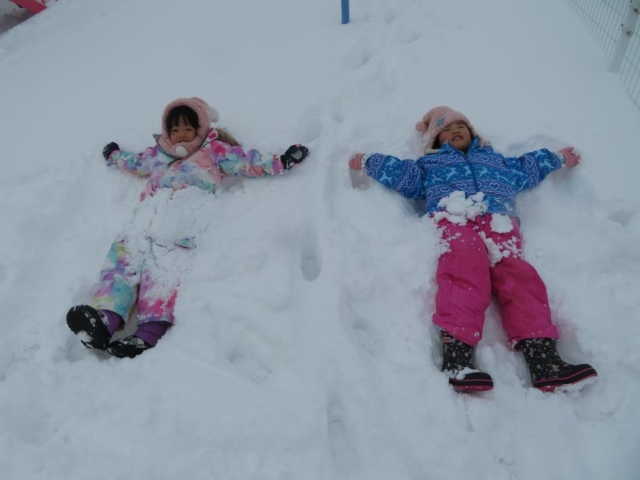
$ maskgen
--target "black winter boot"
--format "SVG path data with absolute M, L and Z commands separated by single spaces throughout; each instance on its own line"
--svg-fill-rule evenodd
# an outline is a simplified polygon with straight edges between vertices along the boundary
M 134 335 L 132 335 L 112 342 L 107 349 L 107 352 L 116 357 L 121 358 L 133 358 L 141 354 L 145 351 L 152 347 L 152 346 L 140 338 Z
M 597 376 L 595 369 L 590 365 L 586 364 L 574 365 L 564 362 L 560 357 L 556 347 L 556 340 L 549 338 L 535 338 L 520 341 L 514 349 L 522 351 L 528 365 L 534 387 L 546 392 L 551 392 L 560 387 L 567 387 L 580 384 L 579 388 L 594 381 Z
M 102 313 L 87 305 L 80 305 L 71 308 L 67 314 L 66 320 L 69 327 L 75 334 L 83 333 L 89 337 L 80 341 L 88 348 L 93 349 L 105 350 L 109 343 L 111 336 L 107 328 L 108 321 Z
M 473 351 L 473 347 L 456 339 L 448 332 L 441 330 L 441 337 L 443 344 L 443 362 L 442 371 L 446 372 L 449 376 L 449 384 L 458 392 L 486 391 L 493 389 L 493 382 L 491 376 L 484 372 L 478 371 L 474 365 L 472 357 Z M 470 369 L 476 371 L 460 374 L 464 369 Z

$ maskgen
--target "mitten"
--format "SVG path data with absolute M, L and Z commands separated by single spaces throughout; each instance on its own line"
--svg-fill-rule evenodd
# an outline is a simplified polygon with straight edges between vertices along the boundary
M 286 170 L 290 170 L 294 165 L 300 163 L 309 155 L 309 151 L 306 147 L 299 144 L 290 146 L 285 153 L 280 156 L 281 161 L 283 166 Z
M 361 153 L 356 153 L 350 158 L 349 163 L 349 168 L 355 170 L 362 170 L 363 166 L 363 164 L 362 160 L 365 154 Z
M 109 161 L 111 154 L 115 151 L 120 150 L 120 148 L 117 143 L 113 142 L 111 142 L 104 147 L 102 153 L 105 160 Z
M 580 163 L 581 157 L 579 153 L 575 152 L 573 147 L 567 147 L 562 149 L 558 152 L 562 157 L 565 161 L 565 166 L 569 167 L 573 167 Z

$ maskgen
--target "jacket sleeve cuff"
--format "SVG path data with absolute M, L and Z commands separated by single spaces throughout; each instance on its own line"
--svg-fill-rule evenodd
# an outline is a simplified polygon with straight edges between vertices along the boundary
M 110 166 L 116 165 L 118 160 L 114 159 L 115 154 L 120 152 L 120 150 L 114 150 L 109 156 L 107 160 L 107 164 Z
M 361 159 L 362 165 L 362 169 L 366 169 L 366 166 L 367 162 L 369 159 L 373 154 L 364 154 Z
M 563 167 L 564 166 L 566 165 L 566 159 L 564 155 L 562 153 L 558 152 L 554 152 L 554 154 L 561 163 Z

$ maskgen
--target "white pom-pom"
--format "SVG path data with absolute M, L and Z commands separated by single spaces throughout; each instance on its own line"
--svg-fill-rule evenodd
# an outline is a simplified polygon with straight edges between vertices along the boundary
M 217 123 L 219 120 L 219 114 L 217 110 L 215 108 L 211 107 L 209 109 L 209 116 L 212 124 L 213 123 Z
M 186 157 L 188 153 L 187 149 L 183 146 L 181 145 L 179 145 L 175 147 L 175 153 L 177 157 L 182 158 Z

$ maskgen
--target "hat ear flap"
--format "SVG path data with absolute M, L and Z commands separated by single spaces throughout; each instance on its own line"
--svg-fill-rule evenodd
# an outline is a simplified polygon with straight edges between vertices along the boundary
M 419 132 L 425 133 L 428 131 L 432 118 L 431 111 L 430 111 L 422 117 L 422 119 L 416 126 L 416 130 L 421 131 Z

